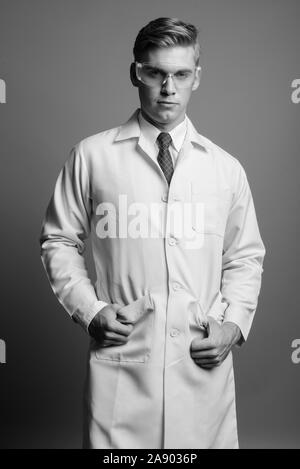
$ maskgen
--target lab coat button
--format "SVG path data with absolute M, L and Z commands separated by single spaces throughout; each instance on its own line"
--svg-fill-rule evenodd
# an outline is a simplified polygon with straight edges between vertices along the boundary
M 172 246 L 176 245 L 176 239 L 175 239 L 172 237 L 170 237 L 168 241 L 169 245 Z
M 163 194 L 161 197 L 161 199 L 163 202 L 167 202 L 168 200 L 168 195 L 167 194 Z
M 175 337 L 177 337 L 180 333 L 181 332 L 177 329 L 174 328 L 170 330 L 170 336 L 174 338 Z
M 179 195 L 175 194 L 173 196 L 173 201 L 181 201 L 181 197 Z
M 178 291 L 178 290 L 182 289 L 182 287 L 178 282 L 174 282 L 173 285 L 173 289 L 174 291 Z

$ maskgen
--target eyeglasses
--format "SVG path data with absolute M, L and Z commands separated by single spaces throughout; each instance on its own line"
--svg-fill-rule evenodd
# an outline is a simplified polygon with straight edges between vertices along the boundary
M 201 66 L 196 66 L 193 70 L 189 69 L 182 69 L 172 73 L 167 72 L 160 68 L 150 63 L 145 63 L 135 62 L 136 68 L 136 75 L 139 81 L 149 87 L 160 87 L 166 83 L 169 77 L 172 77 L 174 84 L 177 89 L 181 89 L 188 88 L 192 85 L 195 79 L 197 73 L 201 70 Z M 170 66 L 169 62 L 167 65 Z

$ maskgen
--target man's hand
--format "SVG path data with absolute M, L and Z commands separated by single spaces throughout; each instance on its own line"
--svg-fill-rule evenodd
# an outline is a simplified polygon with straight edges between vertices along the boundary
M 229 322 L 220 325 L 217 321 L 212 318 L 208 318 L 208 337 L 202 339 L 198 338 L 194 339 L 191 344 L 191 356 L 197 365 L 203 368 L 208 369 L 218 366 L 223 362 L 229 353 L 233 345 L 237 343 L 241 337 L 241 333 L 239 328 L 236 324 Z
M 122 345 L 126 343 L 131 332 L 133 328 L 133 324 L 123 324 L 117 320 L 117 311 L 122 307 L 118 304 L 114 303 L 106 306 L 97 313 L 89 325 L 88 329 L 89 333 L 102 347 L 106 347 L 114 345 Z

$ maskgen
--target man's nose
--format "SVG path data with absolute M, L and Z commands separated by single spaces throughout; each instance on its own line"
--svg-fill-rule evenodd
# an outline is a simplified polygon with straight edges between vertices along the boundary
M 171 95 L 176 93 L 176 88 L 174 84 L 173 78 L 171 76 L 167 76 L 161 88 L 161 93 L 164 94 Z

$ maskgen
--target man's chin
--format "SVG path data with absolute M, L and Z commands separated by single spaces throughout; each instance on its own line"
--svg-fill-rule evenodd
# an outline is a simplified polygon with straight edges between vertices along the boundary
M 179 116 L 177 112 L 176 114 L 173 110 L 158 110 L 156 114 L 156 120 L 159 122 L 166 124 L 171 124 L 177 120 L 178 120 Z
M 174 110 L 168 110 L 158 109 L 154 111 L 156 112 L 151 113 L 147 112 L 144 111 L 144 117 L 151 123 L 157 126 L 161 125 L 166 126 L 170 126 L 174 123 L 179 119 L 179 115 L 177 111 L 175 114 Z

